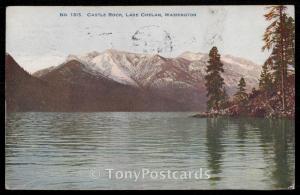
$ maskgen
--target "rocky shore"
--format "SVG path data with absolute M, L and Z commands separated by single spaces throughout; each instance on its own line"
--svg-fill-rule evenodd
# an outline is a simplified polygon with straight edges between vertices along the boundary
M 221 111 L 223 112 L 203 112 L 192 115 L 191 117 L 198 118 L 208 118 L 225 117 L 253 117 L 270 118 L 287 118 L 292 120 L 296 119 L 294 117 L 294 114 L 290 112 L 277 112 L 269 113 L 265 115 L 256 114 L 252 113 L 251 112 L 247 114 L 243 113 L 239 114 L 238 112 L 227 112 Z

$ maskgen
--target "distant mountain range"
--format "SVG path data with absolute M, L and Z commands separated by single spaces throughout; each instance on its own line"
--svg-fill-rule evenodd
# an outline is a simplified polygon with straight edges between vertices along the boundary
M 110 49 L 103 52 L 93 52 L 78 56 L 72 55 L 68 56 L 64 63 L 60 65 L 40 70 L 31 75 L 22 69 L 20 65 L 8 54 L 6 56 L 5 73 L 6 71 L 6 96 L 7 110 L 12 111 L 127 111 L 203 111 L 206 106 L 206 90 L 204 84 L 204 79 L 208 58 L 208 54 L 187 52 L 175 58 L 166 58 L 156 54 L 141 54 L 119 51 Z M 225 55 L 220 58 L 224 65 L 224 70 L 223 76 L 227 90 L 231 95 L 234 93 L 239 80 L 243 76 L 247 83 L 248 89 L 257 86 L 259 75 L 261 70 L 260 66 L 248 60 L 227 55 Z

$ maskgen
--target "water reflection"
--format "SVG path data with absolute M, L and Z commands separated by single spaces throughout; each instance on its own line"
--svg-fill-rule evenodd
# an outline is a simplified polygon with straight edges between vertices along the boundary
M 227 130 L 226 129 L 227 121 L 219 118 L 215 118 L 217 119 L 207 119 L 207 127 L 206 132 L 207 142 L 206 142 L 208 157 L 208 167 L 211 172 L 212 176 L 211 175 L 211 180 L 220 180 L 220 177 L 216 176 L 217 175 L 221 173 L 222 154 L 224 153 L 224 147 L 222 144 L 223 131 Z
M 12 113 L 8 118 L 6 128 L 6 184 L 16 189 L 157 189 L 280 189 L 289 187 L 294 183 L 295 145 L 295 126 L 294 121 L 277 119 L 273 120 L 249 118 L 235 118 L 197 119 L 188 117 L 191 113 Z M 181 170 L 195 170 L 201 167 L 211 171 L 211 179 L 198 181 L 192 180 L 177 181 L 171 180 L 161 181 L 149 180 L 138 183 L 131 181 L 115 181 L 102 178 L 98 180 L 92 180 L 85 171 L 94 167 L 100 167 L 130 170 L 141 168 Z
M 294 153 L 295 149 L 294 145 L 295 141 L 294 133 L 295 129 L 294 125 L 294 121 L 281 119 L 272 120 L 270 119 L 256 119 L 252 118 L 236 119 L 216 118 L 218 119 L 207 119 L 207 139 L 208 165 L 211 170 L 212 176 L 213 174 L 212 180 L 221 180 L 223 170 L 222 166 L 223 156 L 226 150 L 235 150 L 235 147 L 238 147 L 239 154 L 243 156 L 247 156 L 243 148 L 253 142 L 255 142 L 255 138 L 257 135 L 261 138 L 257 144 L 263 152 L 263 157 L 266 164 L 265 170 L 265 174 L 270 176 L 273 182 L 272 184 L 275 189 L 285 189 L 294 184 L 294 168 L 295 158 Z M 229 131 L 228 127 L 236 127 L 237 131 L 237 140 L 231 139 L 230 141 L 235 142 L 239 143 L 233 147 L 226 144 L 228 138 L 224 137 L 224 131 Z M 254 154 L 258 151 L 252 151 Z
M 273 147 L 274 155 L 273 159 L 274 161 L 274 167 L 272 171 L 272 176 L 275 182 L 274 186 L 277 188 L 285 188 L 294 184 L 294 180 L 293 176 L 294 168 L 292 165 L 294 164 L 294 153 L 293 155 L 294 147 L 294 125 L 292 121 L 279 119 L 274 121 L 269 121 L 268 126 L 263 127 L 266 129 L 270 129 L 273 130 L 269 132 L 273 139 L 272 143 Z

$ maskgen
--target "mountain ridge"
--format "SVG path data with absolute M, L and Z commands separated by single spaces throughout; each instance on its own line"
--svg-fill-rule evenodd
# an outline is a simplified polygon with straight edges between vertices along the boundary
M 82 55 L 69 55 L 63 63 L 57 66 L 39 70 L 31 75 L 28 73 L 29 80 L 38 79 L 36 83 L 44 83 L 52 88 L 46 90 L 39 86 L 37 91 L 41 91 L 46 94 L 49 104 L 56 108 L 53 110 L 60 110 L 59 105 L 59 95 L 63 97 L 61 110 L 73 111 L 92 110 L 101 111 L 108 110 L 119 111 L 117 110 L 130 111 L 148 111 L 152 110 L 161 111 L 196 111 L 205 109 L 206 95 L 205 82 L 204 77 L 206 73 L 205 69 L 207 65 L 208 55 L 201 53 L 186 52 L 175 58 L 166 58 L 156 54 L 144 54 L 134 53 L 110 49 L 102 52 L 93 51 Z M 258 81 L 259 71 L 258 66 L 250 61 L 225 54 L 222 58 L 225 72 L 223 74 L 225 85 L 229 94 L 232 95 L 241 76 L 249 83 L 248 90 L 257 85 Z M 53 97 L 45 91 L 50 90 L 60 95 L 53 94 Z M 49 107 L 41 106 L 38 110 L 49 110 Z M 35 101 L 44 101 L 40 95 Z M 77 104 L 79 108 L 74 108 Z M 130 109 L 127 105 L 131 105 Z
M 83 64 L 74 60 L 70 61 L 46 74 L 39 78 L 34 77 L 22 69 L 21 67 L 11 56 L 7 55 L 5 64 L 6 78 L 5 98 L 8 112 L 23 112 L 32 111 L 55 112 L 74 112 L 127 111 L 187 111 L 191 109 L 190 105 L 186 105 L 175 100 L 164 97 L 151 90 L 147 91 L 131 86 L 122 84 L 115 81 L 99 75 L 92 75 L 87 72 L 82 71 Z
M 65 62 L 74 59 L 76 59 L 90 68 L 90 72 L 102 74 L 121 83 L 142 87 L 148 87 L 163 84 L 167 84 L 169 81 L 174 83 L 190 85 L 191 84 L 202 83 L 204 82 L 203 78 L 205 74 L 205 70 L 207 65 L 208 55 L 200 52 L 196 53 L 188 51 L 174 58 L 166 58 L 156 54 L 150 54 L 136 53 L 116 50 L 114 49 L 108 49 L 102 52 L 93 51 L 82 55 L 69 55 Z M 225 55 L 220 57 L 224 65 L 225 72 L 223 75 L 225 80 L 225 84 L 231 94 L 234 93 L 239 79 L 243 76 L 249 85 L 247 90 L 250 90 L 258 84 L 258 79 L 260 74 L 261 66 L 258 65 L 249 60 L 231 55 Z M 174 77 L 182 75 L 189 77 L 186 79 Z M 37 72 L 32 75 L 37 76 Z

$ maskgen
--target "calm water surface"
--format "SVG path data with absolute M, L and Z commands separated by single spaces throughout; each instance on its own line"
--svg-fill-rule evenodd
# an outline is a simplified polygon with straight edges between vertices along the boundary
M 295 143 L 294 136 L 295 130 L 294 121 L 284 120 L 251 119 L 247 118 L 237 119 L 207 119 L 189 118 L 194 113 L 127 113 L 123 112 L 79 113 L 12 113 L 7 116 L 6 127 L 6 187 L 10 189 L 278 189 L 287 188 L 294 184 Z M 147 177 L 141 178 L 136 181 L 132 178 L 123 179 L 109 178 L 106 169 L 110 169 L 137 172 L 146 169 L 153 171 L 194 171 L 199 171 L 201 167 L 204 170 L 209 170 L 210 178 L 194 179 L 155 178 Z

